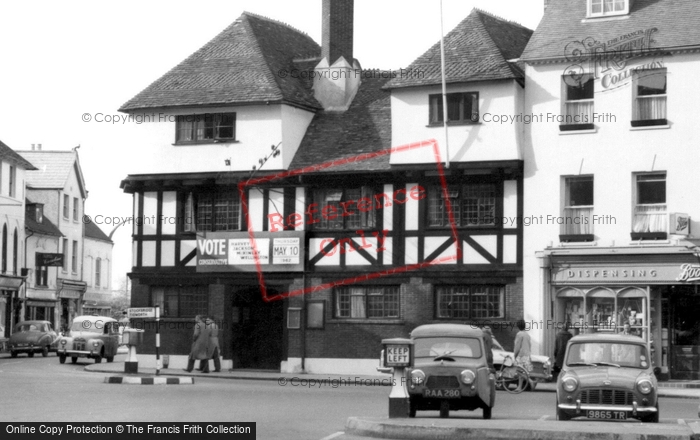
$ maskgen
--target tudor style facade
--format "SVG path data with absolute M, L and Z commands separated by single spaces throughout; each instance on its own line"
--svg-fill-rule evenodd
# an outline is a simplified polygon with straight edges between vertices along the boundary
M 525 286 L 525 320 L 538 322 L 543 319 L 546 324 L 532 330 L 535 351 L 552 354 L 554 334 L 568 320 L 587 331 L 621 332 L 624 323 L 631 323 L 633 331 L 652 341 L 654 365 L 662 369 L 662 377 L 677 379 L 700 378 L 700 333 L 697 327 L 697 279 L 692 273 L 697 264 L 700 209 L 692 194 L 698 177 L 694 170 L 697 139 L 696 118 L 691 110 L 700 93 L 694 83 L 700 60 L 700 35 L 695 24 L 700 18 L 700 7 L 696 1 L 604 0 L 564 0 L 548 3 L 543 20 L 522 56 L 527 63 L 525 113 L 536 118 L 525 127 L 525 214 L 534 218 L 525 235 L 524 256 Z
M 522 217 L 523 171 L 521 141 L 517 125 L 505 136 L 499 127 L 483 121 L 486 113 L 514 112 L 523 106 L 523 71 L 516 63 L 532 31 L 476 10 L 444 38 L 448 51 L 448 103 L 449 157 L 443 136 L 442 112 L 433 95 L 441 93 L 438 46 L 432 48 L 411 66 L 421 77 L 388 79 L 353 74 L 359 66 L 352 53 L 352 2 L 324 1 L 324 43 L 319 47 L 307 36 L 279 22 L 246 13 L 203 48 L 123 106 L 121 111 L 169 114 L 176 118 L 140 125 L 159 139 L 142 146 L 164 160 L 144 172 L 127 176 L 121 187 L 134 196 L 133 265 L 132 274 L 132 306 L 161 306 L 164 325 L 161 338 L 163 350 L 183 362 L 188 352 L 194 314 L 208 315 L 220 322 L 223 359 L 235 368 L 263 368 L 321 373 L 373 373 L 383 338 L 406 336 L 415 326 L 429 322 L 469 322 L 481 326 L 488 323 L 509 343 L 512 329 L 497 328 L 522 317 L 522 226 L 504 219 Z M 283 69 L 337 70 L 346 74 L 322 75 L 314 84 L 272 74 Z M 489 55 L 471 53 L 465 41 L 478 41 Z M 223 85 L 221 66 L 240 75 Z M 250 81 L 253 76 L 269 81 L 264 87 Z M 147 341 L 155 335 L 145 322 Z M 498 38 L 505 31 L 512 39 Z M 444 159 L 438 165 L 435 151 Z

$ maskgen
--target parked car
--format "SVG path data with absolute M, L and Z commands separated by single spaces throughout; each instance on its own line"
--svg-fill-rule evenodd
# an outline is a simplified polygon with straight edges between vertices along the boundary
M 598 333 L 575 336 L 568 343 L 563 367 L 557 382 L 557 420 L 566 420 L 579 417 L 601 420 L 621 420 L 632 418 L 647 422 L 657 423 L 659 419 L 658 385 L 651 363 L 649 344 L 638 336 Z
M 41 353 L 44 357 L 48 356 L 49 351 L 56 351 L 54 343 L 57 339 L 58 335 L 53 328 L 51 322 L 39 320 L 32 320 L 30 321 L 22 321 L 15 325 L 13 332 L 9 339 L 9 344 L 11 357 L 16 357 L 20 353 L 27 353 L 28 357 L 33 357 L 35 353 Z
M 440 417 L 448 417 L 450 410 L 473 410 L 482 409 L 484 419 L 490 419 L 495 401 L 495 377 L 489 370 L 486 359 L 483 332 L 467 325 L 455 324 L 432 324 L 419 326 L 410 333 L 414 344 L 414 356 L 413 365 L 408 369 L 409 417 L 415 417 L 417 410 L 440 410 Z
M 115 319 L 102 316 L 77 316 L 73 321 L 67 335 L 61 337 L 57 343 L 57 351 L 60 363 L 64 364 L 67 357 L 71 357 L 72 363 L 76 363 L 79 357 L 93 358 L 96 363 L 100 363 L 104 357 L 108 362 L 112 362 L 117 353 L 119 342 L 119 324 Z
M 531 355 L 532 371 L 529 371 L 530 383 L 527 389 L 534 390 L 538 383 L 550 381 L 552 380 L 552 362 L 550 358 L 546 356 L 535 355 Z M 505 350 L 495 337 L 492 337 L 492 350 L 494 367 L 496 371 L 500 370 L 504 359 L 509 356 L 513 359 L 515 359 L 513 352 L 509 352 Z

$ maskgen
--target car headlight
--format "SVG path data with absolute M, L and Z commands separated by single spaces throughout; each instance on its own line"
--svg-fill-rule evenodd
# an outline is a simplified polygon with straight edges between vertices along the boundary
M 92 345 L 94 346 L 92 347 L 96 347 L 95 348 L 99 346 L 99 343 L 96 341 L 94 341 Z
M 464 370 L 463 372 L 462 370 L 460 377 L 463 383 L 469 385 L 473 383 L 475 379 L 475 374 L 470 370 Z
M 563 387 L 565 391 L 569 392 L 573 392 L 578 386 L 578 382 L 576 378 L 572 377 L 566 377 L 562 382 Z
M 645 395 L 650 393 L 653 389 L 653 385 L 651 381 L 647 379 L 644 379 L 637 382 L 637 387 L 640 393 L 645 394 Z
M 424 383 L 425 381 L 425 373 L 421 370 L 412 370 L 411 373 L 411 382 L 415 385 L 419 385 Z
M 62 340 L 60 341 L 61 345 L 65 346 L 67 342 L 65 341 L 67 340 Z

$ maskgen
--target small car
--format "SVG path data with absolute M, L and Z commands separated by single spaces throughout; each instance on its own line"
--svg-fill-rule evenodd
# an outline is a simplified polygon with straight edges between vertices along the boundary
M 550 358 L 546 356 L 536 355 L 531 355 L 532 371 L 529 371 L 530 383 L 526 389 L 534 390 L 539 382 L 547 382 L 552 380 L 552 362 Z M 504 360 L 508 355 L 514 360 L 514 353 L 506 351 L 496 339 L 495 337 L 492 337 L 492 350 L 494 367 L 496 371 L 500 370 Z
M 556 393 L 556 411 L 558 420 L 568 420 L 578 417 L 599 420 L 624 420 L 629 418 L 655 423 L 659 421 L 658 385 L 651 362 L 649 343 L 637 336 L 614 334 L 596 333 L 574 336 L 568 343 L 563 367 L 557 382 Z
M 495 401 L 495 377 L 490 371 L 487 362 L 483 332 L 468 325 L 456 324 L 430 324 L 420 326 L 413 330 L 410 336 L 414 343 L 414 354 L 413 365 L 407 369 L 407 386 L 409 397 L 409 417 L 415 417 L 417 410 L 439 410 L 441 418 L 449 417 L 449 410 L 473 410 L 482 409 L 483 419 L 490 419 Z
M 113 361 L 118 349 L 119 341 L 119 322 L 112 318 L 101 316 L 76 316 L 73 321 L 67 335 L 61 337 L 57 343 L 57 353 L 61 364 L 65 363 L 67 357 L 71 357 L 72 363 L 76 363 L 79 357 L 92 358 L 96 363 L 100 363 L 104 357 L 109 363 Z
M 42 356 L 46 357 L 50 351 L 55 351 L 54 343 L 57 339 L 58 335 L 53 328 L 51 322 L 40 320 L 33 320 L 29 321 L 22 321 L 15 325 L 13 332 L 9 339 L 9 344 L 11 357 L 16 357 L 20 353 L 27 353 L 28 357 L 33 357 L 35 353 L 42 353 Z

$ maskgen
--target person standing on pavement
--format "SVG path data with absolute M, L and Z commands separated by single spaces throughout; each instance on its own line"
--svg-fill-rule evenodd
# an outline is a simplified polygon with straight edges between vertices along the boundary
M 200 360 L 200 370 L 207 372 L 209 371 L 208 365 L 209 359 L 213 359 L 214 363 L 215 372 L 221 372 L 221 365 L 219 349 L 219 341 L 218 336 L 219 330 L 214 320 L 208 317 L 204 319 L 204 324 L 210 333 L 207 354 L 210 356 L 205 360 Z
M 531 340 L 529 334 L 525 331 L 526 325 L 524 320 L 518 320 L 517 325 L 519 332 L 516 334 L 514 346 L 514 355 L 516 363 L 530 372 L 532 371 L 531 356 Z
M 205 324 L 203 317 L 198 314 L 195 318 L 195 326 L 192 345 L 188 360 L 188 365 L 185 371 L 192 372 L 196 360 L 209 360 L 208 349 L 210 342 L 210 331 Z M 208 362 L 207 362 L 202 370 L 205 373 L 209 373 Z
M 555 381 L 563 366 L 564 362 L 564 358 L 568 341 L 573 337 L 573 336 L 569 330 L 570 328 L 570 322 L 566 321 L 564 328 L 559 330 L 556 335 L 555 339 L 554 358 L 554 367 L 553 371 L 554 373 L 553 377 Z

